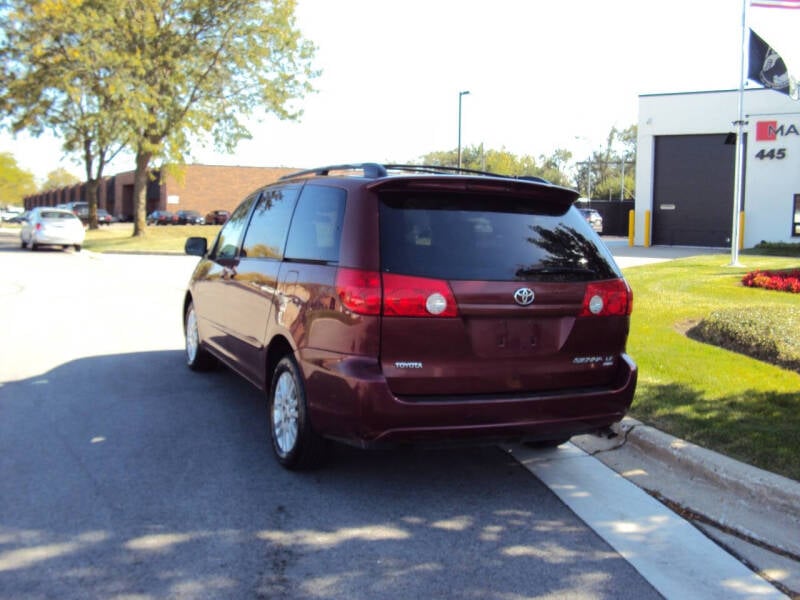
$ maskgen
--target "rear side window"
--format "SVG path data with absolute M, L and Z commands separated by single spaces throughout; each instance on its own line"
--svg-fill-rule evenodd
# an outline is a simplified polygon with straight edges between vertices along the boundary
M 537 281 L 585 281 L 615 278 L 620 276 L 608 250 L 596 241 L 596 236 L 577 209 L 571 207 L 565 212 L 561 209 L 532 207 L 530 200 L 483 195 L 461 196 L 457 194 L 423 194 L 411 196 L 387 193 L 382 196 L 380 204 L 381 264 L 384 272 L 454 280 Z
M 300 187 L 281 188 L 264 190 L 258 199 L 249 226 L 245 235 L 242 250 L 242 255 L 251 258 L 260 258 L 281 259 L 292 215 Z
M 343 218 L 346 202 L 346 193 L 344 189 L 306 184 L 300 195 L 291 225 L 285 253 L 286 259 L 325 262 L 338 262 Z

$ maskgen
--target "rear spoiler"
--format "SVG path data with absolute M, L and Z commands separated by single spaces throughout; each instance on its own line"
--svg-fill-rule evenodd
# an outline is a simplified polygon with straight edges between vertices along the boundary
M 501 177 L 466 177 L 452 176 L 410 177 L 398 176 L 378 180 L 366 186 L 369 190 L 380 193 L 425 192 L 446 192 L 472 194 L 484 194 L 501 193 L 506 196 L 510 195 L 520 199 L 529 199 L 534 202 L 561 206 L 565 212 L 579 197 L 578 191 L 545 182 Z

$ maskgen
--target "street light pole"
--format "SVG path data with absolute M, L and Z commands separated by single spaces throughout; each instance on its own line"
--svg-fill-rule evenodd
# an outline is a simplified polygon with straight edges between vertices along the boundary
M 470 93 L 469 91 L 460 91 L 458 97 L 458 163 L 457 165 L 460 170 L 462 164 L 461 141 L 461 133 L 462 111 L 462 97 Z

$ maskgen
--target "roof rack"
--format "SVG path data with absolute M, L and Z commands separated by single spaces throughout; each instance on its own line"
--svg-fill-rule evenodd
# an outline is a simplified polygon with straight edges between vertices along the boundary
M 306 177 L 319 176 L 327 176 L 336 171 L 362 171 L 365 178 L 379 178 L 388 176 L 392 172 L 426 173 L 433 174 L 464 174 L 527 181 L 550 184 L 546 179 L 534 176 L 513 176 L 484 171 L 456 167 L 432 165 L 387 164 L 369 163 L 356 163 L 352 164 L 344 164 L 321 167 L 288 174 L 279 179 L 287 180 Z
M 314 176 L 327 176 L 333 171 L 351 171 L 362 170 L 365 178 L 373 178 L 384 177 L 388 175 L 386 168 L 382 165 L 375 163 L 357 163 L 355 164 L 346 164 L 334 165 L 299 171 L 282 176 L 279 180 L 284 180 Z

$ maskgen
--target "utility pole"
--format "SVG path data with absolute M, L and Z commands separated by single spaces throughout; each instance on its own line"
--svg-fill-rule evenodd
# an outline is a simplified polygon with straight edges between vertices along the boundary
M 458 97 L 458 154 L 457 165 L 459 169 L 462 167 L 461 140 L 462 107 L 462 97 L 469 94 L 469 91 L 460 91 Z

